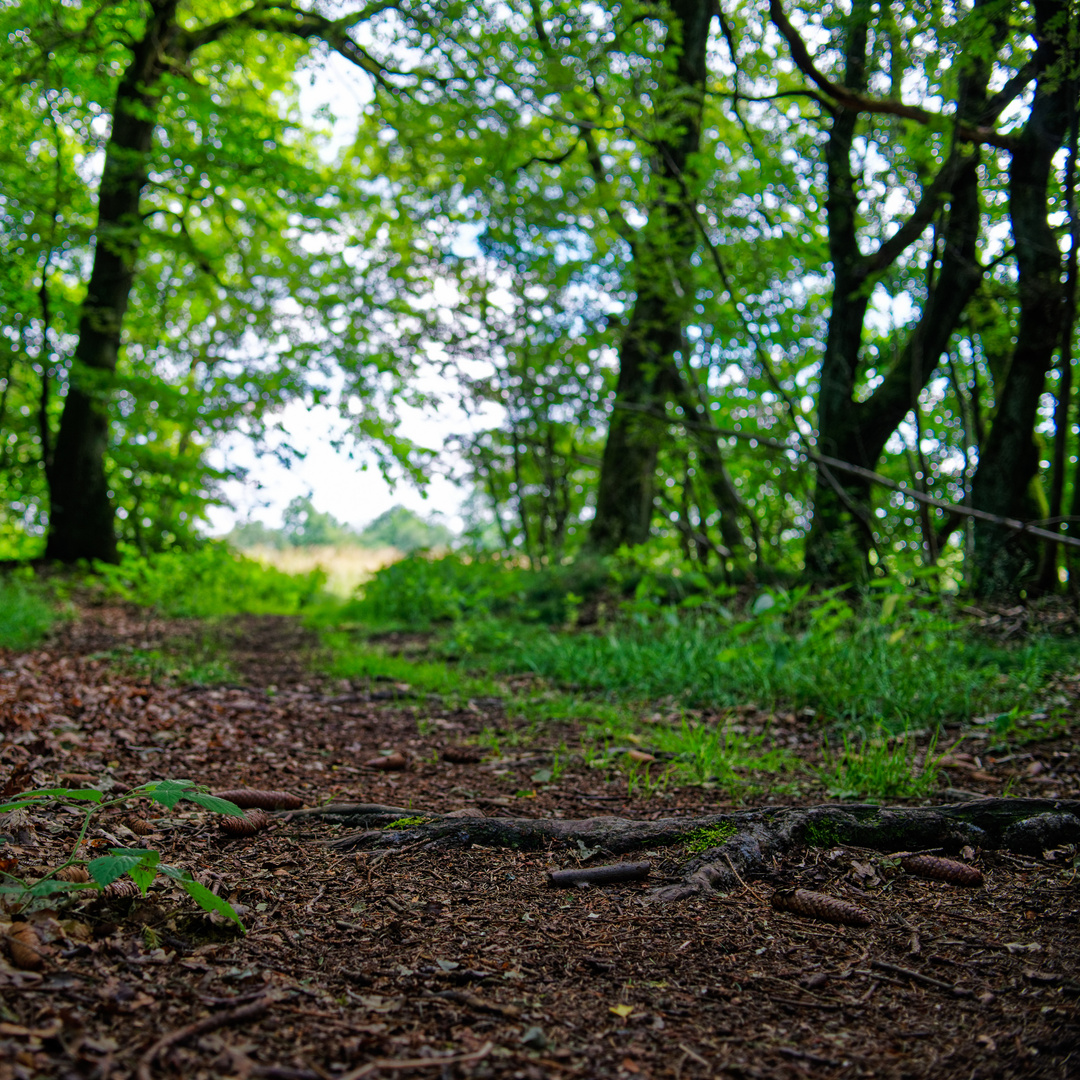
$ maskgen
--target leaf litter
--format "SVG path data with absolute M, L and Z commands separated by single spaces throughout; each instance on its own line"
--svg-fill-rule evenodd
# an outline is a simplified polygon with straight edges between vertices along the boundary
M 149 804 L 106 814 L 85 840 L 87 858 L 123 847 L 148 847 L 240 913 L 248 932 L 194 906 L 174 880 L 158 877 L 143 897 L 129 878 L 63 903 L 46 897 L 36 911 L 0 915 L 5 954 L 0 960 L 0 1080 L 46 1077 L 271 1077 L 280 1080 L 341 1080 L 404 1075 L 455 1077 L 1067 1076 L 1080 1044 L 1080 911 L 1073 848 L 1022 855 L 973 850 L 960 865 L 982 873 L 983 884 L 921 878 L 874 852 L 834 845 L 797 849 L 771 868 L 769 885 L 669 904 L 644 904 L 647 882 L 552 890 L 547 874 L 607 860 L 603 851 L 383 850 L 342 857 L 320 846 L 338 827 L 289 817 L 281 802 L 268 828 L 230 838 L 212 811 Z M 368 685 L 332 683 L 311 672 L 313 641 L 290 619 L 245 619 L 232 625 L 233 686 L 167 685 L 124 671 L 116 651 L 199 629 L 196 624 L 156 623 L 134 610 L 100 607 L 69 627 L 54 649 L 0 656 L 0 782 L 7 797 L 23 790 L 81 784 L 117 793 L 154 779 L 188 777 L 227 799 L 241 790 L 291 795 L 311 807 L 333 800 L 407 806 L 417 811 L 584 817 L 600 812 L 630 817 L 689 816 L 725 803 L 698 787 L 614 794 L 600 772 L 571 764 L 549 790 L 536 790 L 537 759 L 575 734 L 568 724 L 532 734 L 495 768 L 472 753 L 438 754 L 509 722 L 499 699 L 454 706 Z M 68 859 L 80 819 L 60 805 L 5 814 L 0 855 L 11 873 L 45 872 Z M 1073 794 L 1072 745 L 1060 739 L 1017 764 L 1049 760 L 1063 795 Z M 656 879 L 676 875 L 687 854 L 682 848 L 643 852 Z M 869 927 L 822 922 L 814 912 L 868 912 Z M 396 753 L 407 759 L 404 770 L 369 770 L 364 763 Z M 997 793 L 978 768 L 963 770 L 965 788 Z M 794 910 L 775 910 L 770 892 L 805 896 Z

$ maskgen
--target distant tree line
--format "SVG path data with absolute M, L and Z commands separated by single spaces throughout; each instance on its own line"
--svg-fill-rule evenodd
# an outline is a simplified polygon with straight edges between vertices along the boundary
M 272 548 L 329 546 L 346 547 L 352 546 L 373 549 L 392 547 L 407 553 L 424 549 L 447 549 L 458 537 L 447 525 L 423 517 L 401 505 L 396 505 L 377 517 L 362 529 L 358 530 L 340 522 L 331 514 L 317 511 L 310 497 L 297 497 L 290 502 L 283 515 L 283 526 L 277 530 L 255 519 L 238 524 L 225 538 L 235 546 L 245 551 L 259 546 Z

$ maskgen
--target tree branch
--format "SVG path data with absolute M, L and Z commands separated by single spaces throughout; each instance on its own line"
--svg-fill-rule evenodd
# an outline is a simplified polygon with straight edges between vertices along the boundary
M 988 144 L 1012 151 L 1018 147 L 1017 137 L 1000 134 L 991 127 L 955 124 L 950 117 L 915 106 L 888 99 L 877 99 L 851 90 L 831 80 L 818 70 L 804 42 L 785 14 L 780 0 L 770 0 L 770 18 L 787 42 L 796 66 L 830 98 L 840 107 L 854 112 L 895 115 L 924 125 L 953 126 L 957 137 L 963 141 Z

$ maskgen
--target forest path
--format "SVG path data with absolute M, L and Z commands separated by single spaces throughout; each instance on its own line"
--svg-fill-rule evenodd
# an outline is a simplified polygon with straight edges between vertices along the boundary
M 235 904 L 249 930 L 242 938 L 159 878 L 145 899 L 92 898 L 33 916 L 47 955 L 36 972 L 1 961 L 0 1080 L 47 1076 L 225 1076 L 312 1080 L 409 1075 L 446 1077 L 977 1076 L 1061 1077 L 1080 1046 L 1080 906 L 1072 846 L 1027 853 L 961 852 L 984 873 L 984 887 L 966 889 L 901 873 L 879 853 L 838 843 L 792 848 L 772 858 L 766 879 L 668 904 L 645 903 L 651 887 L 678 879 L 691 854 L 683 843 L 643 851 L 654 867 L 649 882 L 584 889 L 552 890 L 546 872 L 582 861 L 583 850 L 425 849 L 420 843 L 353 853 L 324 846 L 344 833 L 330 821 L 281 819 L 249 838 L 229 838 L 212 815 L 144 808 L 149 834 L 133 833 L 131 806 L 92 825 L 91 844 L 154 848 Z M 291 619 L 245 619 L 209 629 L 195 622 L 158 622 L 130 609 L 100 607 L 67 626 L 47 649 L 0 656 L 0 781 L 8 794 L 31 787 L 94 784 L 114 793 L 152 779 L 187 777 L 216 791 L 246 787 L 286 790 L 313 807 L 332 801 L 388 803 L 424 812 L 575 819 L 605 814 L 646 820 L 714 812 L 729 805 L 701 787 L 614 793 L 603 771 L 570 762 L 553 783 L 534 780 L 575 733 L 571 725 L 523 729 L 496 757 L 475 742 L 486 729 L 513 729 L 506 698 L 444 702 L 393 684 L 345 684 L 311 674 L 318 642 Z M 30 878 L 64 860 L 80 819 L 57 807 L 7 816 L 3 854 L 12 872 Z M 776 910 L 768 902 L 776 885 L 824 893 L 868 912 L 870 926 L 835 925 Z M 1038 775 L 1054 773 L 1054 795 L 1073 796 L 1076 774 L 1064 740 L 1025 749 L 1024 766 L 1044 760 L 1024 794 L 1047 793 Z M 161 678 L 178 655 L 189 670 L 234 680 L 205 686 Z M 964 785 L 990 794 L 1002 786 L 992 767 L 962 769 Z M 409 767 L 392 772 L 366 766 L 382 750 L 400 750 Z M 232 675 L 219 668 L 226 648 Z

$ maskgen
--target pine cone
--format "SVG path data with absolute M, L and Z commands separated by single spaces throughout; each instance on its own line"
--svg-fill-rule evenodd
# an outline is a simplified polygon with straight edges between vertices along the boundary
M 103 895 L 110 898 L 134 898 L 140 895 L 140 891 L 138 886 L 133 880 L 126 878 L 113 881 L 101 891 Z
M 984 877 L 981 871 L 975 867 L 952 859 L 928 855 L 911 855 L 900 858 L 901 865 L 905 871 L 916 876 L 931 879 L 945 881 L 958 886 L 977 887 L 984 883 Z
M 36 971 L 43 967 L 45 951 L 36 930 L 27 923 L 13 923 L 8 934 L 8 948 L 14 965 L 23 970 Z
M 244 817 L 240 818 L 229 816 L 223 816 L 220 823 L 222 831 L 233 836 L 250 836 L 268 827 L 270 823 L 270 818 L 263 810 L 256 808 L 247 810 Z
M 809 918 L 814 918 L 833 923 L 857 926 L 868 926 L 872 924 L 872 920 L 868 913 L 848 902 L 817 892 L 801 889 L 794 890 L 779 890 L 772 895 L 771 904 L 775 909 L 787 911 Z
M 130 830 L 137 835 L 142 836 L 148 835 L 154 831 L 154 824 L 145 818 L 135 817 L 128 817 L 125 823 Z
M 90 881 L 90 877 L 86 868 L 82 866 L 72 865 L 58 870 L 54 876 L 56 880 L 75 883 L 86 883 Z
M 303 800 L 299 797 L 282 791 L 251 789 L 246 788 L 219 792 L 215 793 L 216 797 L 230 801 L 242 809 L 257 808 L 267 810 L 291 810 L 300 809 L 303 805 Z

